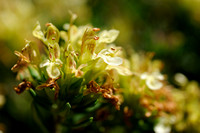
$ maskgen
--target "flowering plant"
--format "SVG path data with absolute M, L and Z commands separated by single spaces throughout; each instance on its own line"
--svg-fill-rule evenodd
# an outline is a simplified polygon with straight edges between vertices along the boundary
M 155 124 L 156 120 L 161 116 L 166 116 L 174 111 L 175 105 L 171 97 L 170 89 L 165 81 L 165 76 L 160 73 L 162 63 L 158 61 L 151 61 L 152 53 L 146 55 L 133 52 L 129 58 L 122 48 L 113 44 L 120 32 L 114 29 L 101 31 L 99 28 L 95 28 L 89 25 L 77 27 L 73 23 L 77 16 L 72 14 L 70 23 L 64 25 L 64 30 L 59 31 L 52 23 L 46 23 L 47 29 L 43 32 L 38 21 L 32 33 L 39 41 L 35 43 L 28 40 L 26 45 L 21 52 L 15 50 L 15 54 L 20 58 L 12 68 L 13 71 L 17 71 L 17 78 L 22 81 L 18 86 L 13 89 L 19 94 L 26 90 L 28 90 L 33 98 L 32 108 L 34 117 L 42 132 L 69 132 L 79 130 L 87 129 L 91 122 L 95 121 L 98 127 L 92 126 L 93 130 L 104 131 L 111 130 L 105 125 L 106 121 L 118 119 L 114 117 L 118 115 L 120 120 L 124 118 L 125 124 L 125 132 L 132 129 L 134 121 L 137 120 L 138 130 L 150 131 L 154 129 L 149 126 L 144 129 L 145 123 L 139 119 L 144 119 L 148 121 L 151 117 L 150 125 Z M 124 122 L 117 120 L 115 125 L 123 125 Z

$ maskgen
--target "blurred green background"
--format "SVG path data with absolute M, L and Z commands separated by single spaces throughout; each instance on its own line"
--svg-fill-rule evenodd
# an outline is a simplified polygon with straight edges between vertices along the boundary
M 17 131 L 24 132 L 30 131 L 31 128 L 35 126 L 34 123 L 30 117 L 30 98 L 27 93 L 21 94 L 24 96 L 19 96 L 13 91 L 13 87 L 18 83 L 15 79 L 15 73 L 11 72 L 10 68 L 15 64 L 17 57 L 13 54 L 14 50 L 20 50 L 25 44 L 24 39 L 33 40 L 32 31 L 36 21 L 40 21 L 41 25 L 45 28 L 45 23 L 50 22 L 57 26 L 61 30 L 63 24 L 69 22 L 70 16 L 68 12 L 70 10 L 78 15 L 78 19 L 74 22 L 78 25 L 84 25 L 90 23 L 96 27 L 103 29 L 109 29 L 114 28 L 120 31 L 120 34 L 115 43 L 124 47 L 130 56 L 130 47 L 138 51 L 151 51 L 156 53 L 154 58 L 163 60 L 164 66 L 163 73 L 168 75 L 169 82 L 173 84 L 173 77 L 175 73 L 180 72 L 186 75 L 189 80 L 193 80 L 200 81 L 200 59 L 200 44 L 199 46 L 200 38 L 200 0 L 56 0 L 0 0 L 0 74 L 0 131 L 11 132 Z

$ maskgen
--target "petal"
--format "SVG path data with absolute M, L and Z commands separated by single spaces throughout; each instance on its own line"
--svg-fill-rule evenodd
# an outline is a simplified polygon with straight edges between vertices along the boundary
M 154 128 L 155 133 L 170 133 L 171 131 L 171 127 L 170 126 L 165 124 L 159 124 L 161 123 L 157 124 Z
M 32 35 L 39 39 L 43 41 L 44 43 L 45 39 L 44 34 L 41 30 L 41 27 L 39 22 L 37 21 L 36 25 L 32 33 L 34 34 Z
M 63 31 L 60 31 L 60 37 L 64 40 L 65 40 L 66 43 L 68 40 L 68 36 L 67 32 Z
M 158 74 L 156 78 L 160 80 L 164 80 L 164 76 L 161 74 L 159 74 L 159 76 Z
M 125 76 L 129 76 L 133 74 L 128 68 L 121 66 L 109 66 L 105 69 L 111 70 L 109 69 L 116 69 L 119 74 Z
M 154 72 L 153 71 L 152 76 L 153 76 L 157 79 L 160 80 L 164 80 L 164 76 L 158 71 Z
M 115 42 L 115 40 L 119 34 L 119 31 L 114 29 L 108 31 L 106 30 L 102 31 L 99 35 L 100 39 L 99 37 L 99 43 L 112 43 L 114 40 Z
M 81 50 L 80 61 L 82 65 L 82 63 L 84 64 L 90 60 L 91 60 L 92 57 L 96 46 L 96 42 L 95 37 L 96 35 L 95 30 L 94 32 L 92 28 L 87 28 L 89 29 L 86 29 L 84 33 L 82 39 Z
M 163 85 L 160 81 L 151 76 L 149 76 L 146 80 L 146 85 L 152 90 L 156 90 L 160 89 Z
M 69 23 L 65 23 L 63 26 L 64 31 L 65 30 L 69 30 L 70 26 L 70 24 Z
M 71 16 L 71 20 L 70 20 L 72 24 L 74 21 L 75 21 L 78 16 L 74 13 L 71 11 L 69 11 L 69 13 Z
M 60 65 L 64 63 L 59 59 L 56 59 L 55 63 L 56 65 Z
M 108 51 L 107 49 L 103 49 L 97 54 L 99 55 L 103 55 L 104 53 L 104 55 L 109 52 Z
M 59 77 L 60 73 L 60 71 L 57 66 L 53 63 L 51 63 L 46 69 L 47 72 L 50 78 L 54 79 L 58 77 Z
M 140 78 L 143 79 L 147 79 L 148 76 L 146 72 L 142 74 L 141 74 Z
M 54 44 L 59 42 L 60 37 L 60 33 L 58 29 L 51 23 L 46 24 L 48 25 L 48 27 L 46 33 L 46 38 L 51 45 L 55 45 Z
M 188 82 L 188 80 L 186 76 L 181 73 L 176 73 L 178 74 L 175 74 L 174 78 L 177 84 L 183 86 L 187 84 Z
M 102 49 L 104 50 L 101 50 L 97 56 L 97 57 L 101 57 L 104 61 L 106 63 L 109 65 L 113 66 L 117 66 L 123 63 L 123 62 L 122 58 L 118 57 L 111 57 L 110 55 L 115 53 L 111 53 L 106 49 Z
M 46 66 L 50 65 L 50 61 L 51 60 L 47 59 L 41 63 L 40 66 L 41 68 Z
M 122 64 L 123 63 L 122 58 L 118 57 L 105 56 L 101 56 L 101 57 L 104 61 L 106 63 L 109 65 L 113 66 L 117 66 Z

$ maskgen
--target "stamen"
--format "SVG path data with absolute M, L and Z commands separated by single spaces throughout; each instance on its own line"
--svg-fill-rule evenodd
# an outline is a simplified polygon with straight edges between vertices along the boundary
M 110 49 L 114 51 L 116 49 L 112 48 Z
M 47 26 L 47 27 L 51 25 L 51 23 L 46 23 L 45 26 Z
M 96 31 L 100 31 L 100 28 L 93 28 L 93 31 L 98 32 Z
M 94 40 L 98 40 L 99 38 L 100 37 L 96 36 L 95 35 Z

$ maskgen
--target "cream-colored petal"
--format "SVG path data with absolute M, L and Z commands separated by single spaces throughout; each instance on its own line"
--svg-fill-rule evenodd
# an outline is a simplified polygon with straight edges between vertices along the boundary
M 32 33 L 34 34 L 32 35 L 39 39 L 43 41 L 45 41 L 44 33 L 41 31 L 41 27 L 39 22 L 37 21 L 36 25 Z
M 49 65 L 50 64 L 50 60 L 48 59 L 47 59 L 43 61 L 40 65 L 41 68 Z
M 160 118 L 159 119 L 159 120 L 157 124 L 155 125 L 154 129 L 155 133 L 170 133 L 171 131 L 171 127 L 169 122 L 170 120 L 165 119 L 167 118 L 162 117 Z
M 116 40 L 117 36 L 119 35 L 119 31 L 114 29 L 108 31 L 106 30 L 102 31 L 99 35 L 99 43 L 111 43 Z
M 152 76 L 153 76 L 157 79 L 162 80 L 164 80 L 164 76 L 158 71 L 154 72 L 153 71 Z
M 119 74 L 125 76 L 129 76 L 133 74 L 128 68 L 121 66 L 109 66 L 111 65 L 107 66 L 106 70 L 107 68 L 108 70 L 112 69 L 116 69 Z
M 181 73 L 176 73 L 178 74 L 175 74 L 174 78 L 176 83 L 182 86 L 186 85 L 188 82 L 188 80 L 186 76 Z
M 101 56 L 101 57 L 104 61 L 106 63 L 109 65 L 113 66 L 117 66 L 122 64 L 123 63 L 122 58 L 118 57 L 105 56 Z
M 123 62 L 122 58 L 118 57 L 112 57 L 111 55 L 115 54 L 114 53 L 110 53 L 107 49 L 102 49 L 104 50 L 101 50 L 97 56 L 98 57 L 102 58 L 106 64 L 107 63 L 109 65 L 113 66 L 117 66 L 122 64 Z
M 147 79 L 148 76 L 146 72 L 142 74 L 141 74 L 140 78 L 143 79 Z
M 65 30 L 69 30 L 70 26 L 70 24 L 69 23 L 65 23 L 63 26 L 64 31 Z
M 151 76 L 147 76 L 149 77 L 146 79 L 146 85 L 152 90 L 156 90 L 160 89 L 163 85 L 160 81 Z
M 51 64 L 46 68 L 46 70 L 50 78 L 54 79 L 58 77 L 59 77 L 60 73 L 60 71 L 57 66 L 53 63 L 49 63 Z
M 55 63 L 56 65 L 60 65 L 64 63 L 59 59 L 56 59 Z

